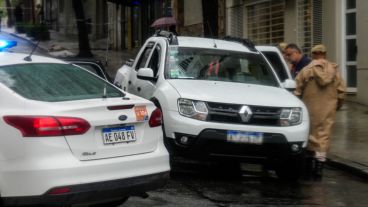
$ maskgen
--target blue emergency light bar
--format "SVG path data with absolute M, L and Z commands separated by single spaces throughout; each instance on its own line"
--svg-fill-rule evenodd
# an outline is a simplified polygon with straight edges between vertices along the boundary
M 5 50 L 3 49 L 7 49 L 13 47 L 17 45 L 17 42 L 12 40 L 0 40 L 0 51 Z

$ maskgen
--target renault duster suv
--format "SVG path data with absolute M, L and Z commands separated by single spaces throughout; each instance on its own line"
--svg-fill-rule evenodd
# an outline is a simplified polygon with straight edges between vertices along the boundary
M 164 123 L 165 144 L 172 156 L 179 155 L 198 159 L 207 158 L 228 158 L 239 161 L 256 161 L 263 162 L 274 168 L 279 177 L 293 179 L 298 178 L 302 161 L 302 155 L 307 143 L 309 127 L 309 121 L 307 109 L 303 103 L 285 88 L 289 80 L 281 83 L 271 65 L 262 54 L 247 40 L 232 38 L 225 40 L 191 37 L 177 37 L 169 33 L 160 33 L 148 39 L 132 64 L 123 66 L 117 73 L 114 83 L 124 90 L 151 100 L 162 110 Z

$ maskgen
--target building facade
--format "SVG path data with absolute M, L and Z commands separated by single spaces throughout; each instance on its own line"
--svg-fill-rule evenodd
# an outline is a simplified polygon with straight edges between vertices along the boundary
M 177 30 L 180 35 L 196 36 L 217 37 L 221 37 L 225 36 L 225 18 L 226 20 L 225 6 L 226 0 L 205 0 L 201 1 L 195 0 L 172 0 L 173 16 L 179 20 L 179 25 L 177 26 Z
M 118 50 L 136 48 L 140 47 L 148 37 L 154 33 L 154 29 L 150 26 L 154 20 L 163 16 L 167 16 L 171 15 L 171 1 L 167 0 L 127 0 L 123 1 L 113 0 L 84 0 L 83 3 L 85 18 L 91 40 L 96 40 L 108 38 L 110 48 Z M 53 30 L 70 38 L 76 37 L 78 33 L 75 17 L 75 12 L 73 7 L 72 0 L 43 0 L 44 15 L 45 23 Z
M 352 93 L 356 93 L 358 101 L 368 105 L 368 94 L 365 90 L 368 86 L 368 59 L 365 57 L 368 51 L 368 44 L 366 38 L 368 31 L 367 24 L 368 26 L 368 1 L 362 0 L 264 0 L 226 0 L 226 34 L 250 39 L 257 44 L 274 45 L 280 42 L 297 43 L 307 55 L 310 55 L 310 49 L 316 44 L 324 43 L 328 50 L 328 58 L 333 61 L 339 64 L 340 71 L 347 83 L 348 91 Z

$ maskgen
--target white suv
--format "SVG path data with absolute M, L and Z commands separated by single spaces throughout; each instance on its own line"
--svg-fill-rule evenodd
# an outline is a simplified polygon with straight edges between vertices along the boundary
M 266 162 L 275 169 L 279 177 L 292 179 L 298 177 L 302 161 L 302 156 L 308 140 L 309 122 L 308 113 L 304 104 L 296 97 L 284 88 L 285 83 L 281 83 L 275 72 L 262 54 L 248 41 L 235 38 L 224 40 L 190 37 L 176 37 L 169 33 L 162 33 L 148 39 L 132 64 L 124 65 L 117 73 L 114 83 L 125 90 L 153 101 L 163 111 L 165 143 L 171 155 L 178 155 L 196 158 L 229 158 L 240 161 L 247 160 Z

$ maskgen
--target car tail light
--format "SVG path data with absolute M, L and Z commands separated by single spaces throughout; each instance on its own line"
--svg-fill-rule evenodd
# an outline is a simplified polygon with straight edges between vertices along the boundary
M 55 195 L 66 194 L 71 192 L 71 189 L 67 187 L 62 187 L 58 188 L 55 188 L 50 190 L 47 194 L 51 195 Z
M 154 127 L 161 126 L 162 124 L 162 113 L 160 109 L 158 108 L 156 108 L 151 114 L 151 116 L 149 120 L 149 125 L 150 127 Z
M 75 135 L 84 134 L 90 128 L 90 124 L 86 121 L 84 119 L 71 117 L 64 117 L 42 116 L 4 116 L 5 122 L 14 127 L 20 130 L 24 138 L 25 137 L 35 137 L 54 136 Z

